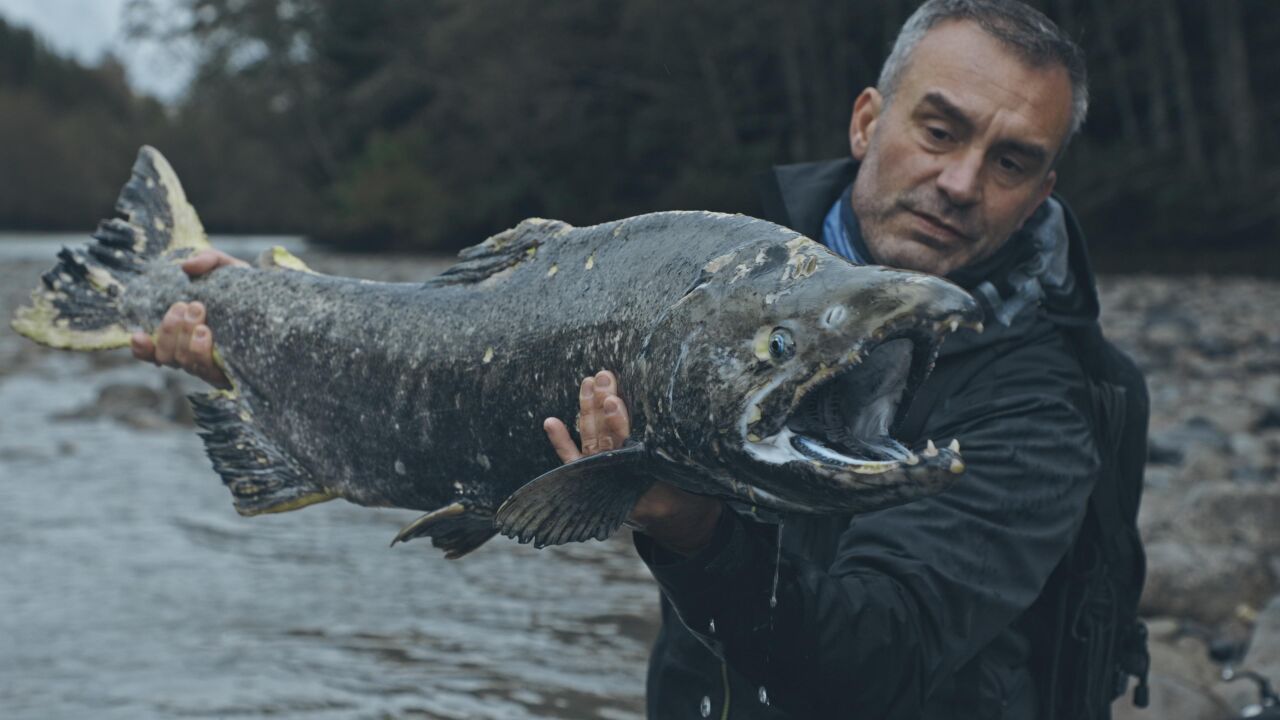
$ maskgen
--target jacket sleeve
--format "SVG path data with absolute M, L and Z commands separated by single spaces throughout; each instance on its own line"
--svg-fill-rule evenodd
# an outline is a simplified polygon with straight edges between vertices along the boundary
M 1042 343 L 994 361 L 954 396 L 940 402 L 925 427 L 926 436 L 945 442 L 958 437 L 968 470 L 956 484 L 938 496 L 856 517 L 840 534 L 834 560 L 826 566 L 785 551 L 780 558 L 776 608 L 772 606 L 777 531 L 730 512 L 724 513 L 711 544 L 693 557 L 677 557 L 637 533 L 636 546 L 684 624 L 725 662 L 754 683 L 764 684 L 775 707 L 843 716 L 855 708 L 861 717 L 914 718 L 933 689 L 1030 607 L 1081 524 L 1098 464 L 1089 425 L 1068 398 L 1084 382 L 1078 367 L 1059 345 Z

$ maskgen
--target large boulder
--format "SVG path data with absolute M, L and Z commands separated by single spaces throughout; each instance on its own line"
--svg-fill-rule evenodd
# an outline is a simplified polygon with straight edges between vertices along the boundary
M 1218 544 L 1214 545 L 1178 540 L 1164 540 L 1147 544 L 1148 575 L 1141 602 L 1141 611 L 1147 615 L 1166 615 L 1190 619 L 1210 627 L 1217 626 L 1233 618 L 1242 603 L 1256 606 L 1270 596 L 1274 584 L 1273 571 L 1254 550 L 1244 547 Z

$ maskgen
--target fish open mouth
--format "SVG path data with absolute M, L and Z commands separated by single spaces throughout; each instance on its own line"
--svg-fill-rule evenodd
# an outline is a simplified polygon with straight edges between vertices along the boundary
M 926 374 L 936 348 L 929 342 L 900 337 L 880 343 L 861 361 L 810 390 L 785 424 L 792 433 L 788 440 L 794 449 L 809 459 L 823 463 L 852 468 L 894 461 L 915 464 L 914 454 L 891 436 L 890 431 L 905 413 L 915 389 Z
M 954 331 L 961 322 L 950 318 L 933 326 L 911 327 L 887 334 L 869 349 L 865 346 L 835 372 L 826 371 L 822 377 L 801 385 L 801 394 L 780 430 L 765 439 L 749 435 L 746 450 L 757 459 L 776 464 L 805 460 L 833 471 L 875 475 L 900 466 L 918 464 L 922 458 L 890 435 L 905 417 L 915 391 L 928 375 L 947 329 Z M 924 453 L 926 461 L 938 455 L 931 441 Z M 958 455 L 958 446 L 951 450 Z

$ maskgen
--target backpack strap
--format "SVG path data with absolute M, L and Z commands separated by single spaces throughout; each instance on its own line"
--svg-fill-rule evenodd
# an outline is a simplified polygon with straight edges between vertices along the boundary
M 1109 717 L 1109 703 L 1125 692 L 1130 675 L 1138 678 L 1132 701 L 1139 708 L 1149 705 L 1148 675 L 1150 663 L 1145 624 L 1138 619 L 1138 605 L 1146 574 L 1145 557 L 1136 519 L 1141 497 L 1150 401 L 1143 377 L 1134 363 L 1104 338 L 1097 323 L 1064 330 L 1088 380 L 1088 396 L 1080 406 L 1088 411 L 1101 464 L 1100 473 L 1089 499 L 1089 513 L 1096 524 L 1093 540 L 1098 546 L 1100 564 L 1097 579 L 1105 582 L 1101 592 L 1088 592 L 1086 606 L 1079 611 L 1095 613 L 1094 621 L 1102 621 L 1106 633 L 1116 635 L 1102 643 L 1111 649 L 1102 667 L 1114 668 L 1113 688 L 1097 688 L 1100 717 Z

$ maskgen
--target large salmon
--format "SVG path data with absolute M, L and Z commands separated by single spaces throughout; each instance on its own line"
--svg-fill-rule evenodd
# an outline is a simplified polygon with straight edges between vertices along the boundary
M 910 501 L 941 490 L 963 470 L 958 445 L 907 450 L 888 433 L 931 364 L 942 338 L 960 325 L 976 325 L 977 305 L 963 290 L 932 276 L 850 264 L 794 231 L 750 217 L 702 212 L 663 212 L 582 228 L 534 218 L 462 252 L 460 263 L 424 284 L 380 283 L 316 274 L 281 249 L 265 256 L 256 268 L 225 267 L 191 281 L 177 263 L 209 242 L 171 167 L 157 151 L 143 147 L 116 205 L 119 216 L 101 223 L 90 246 L 61 252 L 59 262 L 12 321 L 15 330 L 47 346 L 83 350 L 126 346 L 135 328 L 154 332 L 172 302 L 199 300 L 207 306 L 218 361 L 234 388 L 191 396 L 209 455 L 243 515 L 283 511 L 338 497 L 364 505 L 427 510 L 396 539 L 428 536 L 452 558 L 467 553 L 498 532 L 542 545 L 605 537 L 622 523 L 635 500 L 658 478 L 688 490 L 785 512 L 859 513 Z M 603 367 L 616 370 L 632 414 L 633 438 L 625 447 L 560 466 L 540 426 L 546 416 L 573 417 L 579 377 Z

